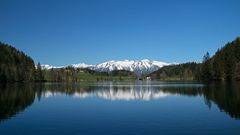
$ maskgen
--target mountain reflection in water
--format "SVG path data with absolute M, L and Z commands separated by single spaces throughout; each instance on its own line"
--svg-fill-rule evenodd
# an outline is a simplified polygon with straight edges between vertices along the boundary
M 207 107 L 211 108 L 212 104 L 215 103 L 221 111 L 225 112 L 233 118 L 240 119 L 240 87 L 239 83 L 235 82 L 229 83 L 214 83 L 206 85 L 195 83 L 177 83 L 155 82 L 84 82 L 79 84 L 63 84 L 59 83 L 51 84 L 15 84 L 1 85 L 0 90 L 0 121 L 6 120 L 14 116 L 18 113 L 31 106 L 35 99 L 41 100 L 43 98 L 60 95 L 76 97 L 84 99 L 92 97 L 102 98 L 104 99 L 113 101 L 118 100 L 126 101 L 139 100 L 147 101 L 160 99 L 164 97 L 171 96 L 203 96 Z

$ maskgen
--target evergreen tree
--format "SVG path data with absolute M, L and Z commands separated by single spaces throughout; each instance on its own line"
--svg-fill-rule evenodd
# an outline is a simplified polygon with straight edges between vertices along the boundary
M 201 75 L 203 80 L 211 80 L 212 78 L 212 66 L 210 58 L 210 54 L 208 52 L 203 56 L 202 69 L 202 75 Z
M 236 76 L 234 76 L 236 80 L 240 80 L 240 62 L 236 64 L 235 72 L 234 75 Z
M 224 78 L 224 70 L 223 63 L 223 59 L 222 59 L 219 57 L 217 56 L 221 55 L 219 50 L 218 50 L 213 58 L 213 63 L 212 61 L 213 65 L 213 79 L 218 80 L 223 80 Z
M 40 62 L 39 64 L 38 62 L 37 67 L 35 73 L 35 81 L 40 82 L 44 81 L 44 77 L 43 72 L 41 66 Z
M 0 55 L 1 53 L 0 62 L 0 82 L 25 82 L 34 81 L 34 76 L 35 68 L 33 60 L 28 56 L 22 52 L 11 46 L 0 42 Z

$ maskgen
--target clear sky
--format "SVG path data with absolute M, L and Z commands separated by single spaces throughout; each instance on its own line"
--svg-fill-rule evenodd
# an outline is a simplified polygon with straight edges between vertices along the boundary
M 201 61 L 203 55 L 208 51 L 212 54 L 226 43 L 233 40 L 240 35 L 240 0 L 0 0 L 0 41 L 10 44 L 26 53 L 33 58 L 35 62 L 40 62 L 43 64 L 64 65 L 84 62 L 90 64 L 94 64 L 110 60 L 120 60 L 129 59 L 133 60 L 148 59 L 158 60 L 168 62 L 177 62 L 179 63 L 191 61 Z

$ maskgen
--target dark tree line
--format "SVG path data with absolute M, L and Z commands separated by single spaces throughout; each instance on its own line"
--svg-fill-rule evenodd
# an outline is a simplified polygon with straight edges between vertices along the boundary
M 7 44 L 1 43 L 0 41 L 0 82 L 23 82 L 34 81 L 35 77 L 35 68 L 34 61 L 28 56 L 22 52 L 17 50 L 17 49 Z
M 209 53 L 206 53 L 203 58 L 203 62 L 201 66 L 201 79 L 204 80 L 240 80 L 240 38 L 237 38 L 237 39 L 233 41 L 226 44 L 223 48 L 219 49 L 218 50 L 213 57 L 210 57 Z
M 194 62 L 191 62 L 187 63 L 175 65 L 172 65 L 163 67 L 157 71 L 156 71 L 149 75 L 152 79 L 165 80 L 191 80 L 196 79 L 199 73 L 199 64 L 198 64 Z
M 41 82 L 45 81 L 44 76 L 44 71 L 42 70 L 41 65 L 39 62 L 36 67 L 35 74 L 35 81 L 37 82 Z
M 7 44 L 1 43 L 0 41 L 0 82 L 32 82 L 36 81 L 39 82 L 44 81 L 44 75 L 39 62 L 35 68 L 35 66 L 34 62 L 31 57 L 27 56 L 26 54 Z
M 187 63 L 176 65 L 166 66 L 151 74 L 150 75 L 153 79 L 166 80 L 240 80 L 240 38 L 238 37 L 233 41 L 229 43 L 228 42 L 225 46 L 220 49 L 218 49 L 214 56 L 210 57 L 210 55 L 208 52 L 203 56 L 203 60 L 202 63 Z
M 124 77 L 130 76 L 134 78 L 135 76 L 133 72 L 122 70 L 117 71 L 117 70 L 110 72 L 100 72 L 89 69 L 74 68 L 70 66 L 65 68 L 60 68 L 45 70 L 42 71 L 44 77 L 44 81 L 53 82 L 78 82 L 82 80 L 99 80 L 97 81 L 104 80 L 110 80 L 114 77 L 119 77 L 118 80 L 121 80 L 123 76 Z

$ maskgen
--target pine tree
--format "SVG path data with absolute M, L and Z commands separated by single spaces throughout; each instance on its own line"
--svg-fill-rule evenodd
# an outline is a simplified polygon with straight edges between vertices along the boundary
M 216 80 L 223 80 L 224 78 L 224 74 L 223 61 L 219 56 L 218 58 L 219 51 L 219 49 L 216 54 L 216 57 L 214 57 L 213 62 L 213 78 Z
M 44 77 L 43 72 L 41 66 L 41 65 L 39 62 L 37 65 L 37 68 L 35 72 L 36 72 L 35 75 L 35 81 L 40 82 L 44 81 Z
M 210 54 L 208 52 L 203 56 L 202 69 L 202 79 L 205 80 L 211 80 L 212 78 L 212 64 L 210 58 Z
M 25 82 L 34 81 L 34 73 L 35 69 L 33 60 L 28 56 L 22 52 L 11 46 L 0 42 L 0 55 L 1 53 L 0 62 L 0 82 Z
M 235 73 L 234 72 L 235 78 L 236 80 L 240 80 L 240 62 L 236 64 Z

